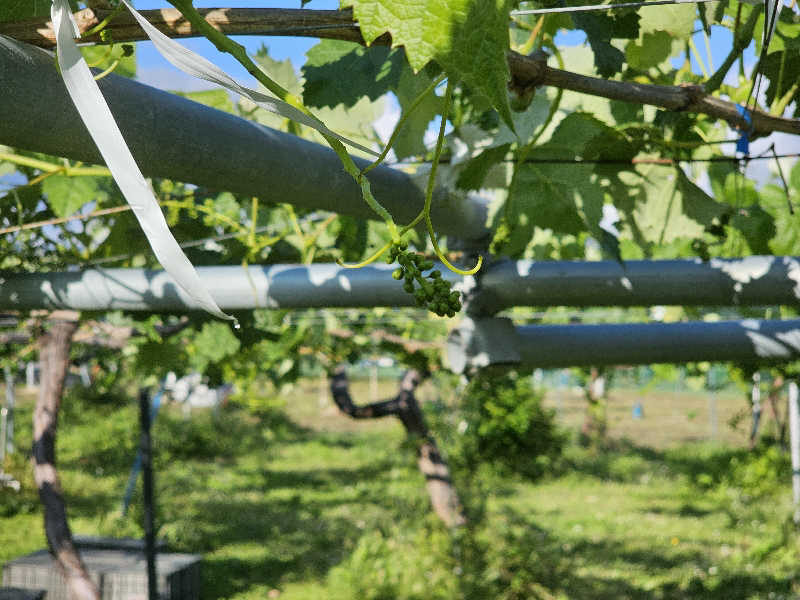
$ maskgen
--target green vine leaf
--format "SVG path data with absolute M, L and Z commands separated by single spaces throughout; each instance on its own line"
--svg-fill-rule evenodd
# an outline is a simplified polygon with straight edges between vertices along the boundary
M 30 18 L 50 15 L 50 8 L 51 2 L 48 0 L 4 0 L 0 5 L 0 22 L 9 21 L 13 21 Z
M 775 220 L 771 214 L 764 210 L 761 206 L 754 205 L 739 210 L 731 219 L 730 225 L 739 231 L 746 241 L 751 253 L 765 255 L 770 253 L 769 241 L 776 235 L 777 231 Z
M 357 262 L 364 256 L 367 246 L 368 228 L 367 221 L 346 216 L 339 216 L 332 226 L 332 229 L 335 235 L 335 245 L 341 254 L 341 260 L 347 262 Z
M 228 325 L 220 322 L 210 322 L 204 324 L 201 330 L 194 338 L 191 343 L 191 349 L 189 353 L 189 360 L 191 367 L 200 372 L 204 371 L 209 363 L 213 363 L 234 355 L 239 351 L 241 344 Z
M 692 33 L 696 16 L 696 9 L 694 5 L 688 4 L 672 5 L 663 6 L 656 10 L 643 10 L 640 15 L 639 26 L 643 32 L 663 31 L 676 38 L 682 39 L 689 37 Z M 725 6 L 727 2 L 720 2 L 717 7 Z
M 509 17 L 511 0 L 424 0 L 417 2 L 400 4 L 392 0 L 341 0 L 341 8 L 352 7 L 355 19 L 359 22 L 364 39 L 369 44 L 386 32 L 390 32 L 394 46 L 404 46 L 411 67 L 417 72 L 434 59 L 455 79 L 462 81 L 488 100 L 506 122 L 512 127 L 511 114 L 507 97 L 506 86 L 510 76 L 505 55 L 509 48 Z
M 46 195 L 49 206 L 57 217 L 66 217 L 72 215 L 82 206 L 90 201 L 98 199 L 99 189 L 98 179 L 91 177 L 71 177 L 64 175 L 54 175 L 49 177 L 42 182 L 43 193 Z
M 424 153 L 426 149 L 424 143 L 424 135 L 431 121 L 441 113 L 443 99 L 434 93 L 427 95 L 411 114 L 396 138 L 393 148 L 397 159 L 402 159 Z M 406 65 L 402 71 L 397 84 L 394 90 L 402 111 L 406 112 L 418 96 L 422 92 L 433 82 L 434 78 L 427 68 L 416 74 Z
M 287 58 L 281 61 L 272 58 L 269 53 L 269 48 L 263 43 L 253 57 L 254 62 L 277 83 L 291 94 L 299 97 L 302 93 L 302 83 L 290 59 Z
M 800 78 L 800 44 L 796 47 L 788 48 L 781 52 L 773 52 L 766 56 L 762 63 L 760 69 L 764 76 L 768 78 L 769 84 L 766 90 L 766 101 L 768 106 L 773 106 L 776 101 L 780 101 L 782 107 L 789 106 L 796 98 L 800 97 L 800 86 L 798 82 Z M 794 112 L 795 116 L 800 114 L 800 108 L 796 107 Z
M 726 205 L 716 201 L 686 177 L 682 170 L 671 166 L 651 165 L 637 165 L 636 173 L 626 172 L 621 174 L 620 179 L 627 184 L 638 187 L 639 191 L 635 209 L 630 217 L 635 220 L 635 225 L 646 241 L 658 244 L 668 244 L 682 238 L 693 238 L 700 237 L 705 229 L 730 209 Z
M 101 71 L 112 68 L 114 74 L 132 78 L 135 77 L 137 67 L 135 46 L 130 45 L 132 51 L 127 55 L 123 52 L 122 45 L 118 44 L 111 47 L 103 45 L 81 47 L 81 53 L 89 65 Z
M 311 48 L 306 54 L 308 60 L 302 68 L 302 73 L 305 80 L 303 99 L 309 106 L 334 108 L 342 102 L 347 108 L 355 105 L 364 95 L 372 101 L 396 88 L 403 68 L 404 60 L 401 52 L 384 46 L 374 46 L 366 48 L 354 43 L 334 40 L 321 40 L 319 44 Z
M 174 92 L 178 95 L 185 97 L 194 101 L 231 114 L 235 114 L 236 110 L 230 95 L 225 89 L 211 89 L 209 90 L 204 90 L 188 92 Z
M 478 155 L 466 162 L 456 182 L 457 187 L 467 190 L 475 190 L 480 189 L 487 175 L 492 167 L 499 163 L 504 159 L 510 148 L 511 144 L 507 143 L 499 146 L 491 147 L 485 150 Z
M 586 32 L 591 47 L 595 57 L 595 64 L 599 75 L 603 77 L 610 77 L 621 71 L 624 63 L 625 56 L 622 51 L 610 43 L 612 39 L 636 39 L 639 35 L 639 15 L 634 12 L 621 13 L 613 15 L 607 15 L 596 12 L 574 13 L 573 18 L 575 25 Z

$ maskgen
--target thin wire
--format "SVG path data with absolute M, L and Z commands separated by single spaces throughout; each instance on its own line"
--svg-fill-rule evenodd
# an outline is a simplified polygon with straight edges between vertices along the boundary
M 719 157 L 699 158 L 646 158 L 625 160 L 619 159 L 563 159 L 529 158 L 524 161 L 527 163 L 550 164 L 617 164 L 621 165 L 654 164 L 672 165 L 678 163 L 705 163 L 722 162 L 739 163 L 742 159 L 734 157 L 723 156 Z M 765 154 L 751 157 L 747 160 L 775 160 L 781 158 L 800 158 L 800 153 L 788 153 L 784 154 Z M 417 165 L 428 164 L 424 161 L 404 161 L 391 164 L 395 165 Z M 440 162 L 449 164 L 449 159 L 443 158 Z M 514 162 L 510 160 L 502 162 Z
M 789 188 L 787 181 L 784 175 L 783 170 L 774 147 L 774 143 L 770 146 L 770 150 L 774 159 L 780 179 L 783 185 L 786 196 L 789 213 L 794 216 L 794 208 L 791 200 Z
M 581 6 L 561 7 L 538 9 L 524 9 L 511 12 L 511 16 L 532 15 L 558 13 L 600 11 L 605 10 L 628 8 L 644 7 L 679 4 L 695 4 L 719 1 L 721 0 L 655 0 L 651 1 L 635 2 L 598 5 L 587 5 Z
M 78 214 L 67 217 L 55 218 L 8 227 L 0 229 L 0 235 L 26 230 L 35 229 L 50 225 L 60 224 L 77 220 L 87 220 L 94 217 L 108 215 L 131 210 L 129 204 L 115 207 L 97 210 L 86 214 Z

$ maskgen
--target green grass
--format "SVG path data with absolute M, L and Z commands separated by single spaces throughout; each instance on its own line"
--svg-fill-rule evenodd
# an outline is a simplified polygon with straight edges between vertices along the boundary
M 798 538 L 788 521 L 791 494 L 785 458 L 773 452 L 750 454 L 740 447 L 698 443 L 664 444 L 657 419 L 646 413 L 639 444 L 617 441 L 604 453 L 571 446 L 553 474 L 538 482 L 496 476 L 487 469 L 455 475 L 473 521 L 470 527 L 453 536 L 430 513 L 424 483 L 400 425 L 392 420 L 357 422 L 340 415 L 327 402 L 322 406 L 315 389 L 299 387 L 255 412 L 231 407 L 218 417 L 198 411 L 187 422 L 178 410 L 168 407 L 156 422 L 156 456 L 160 533 L 174 550 L 203 553 L 203 598 L 264 599 L 275 589 L 283 599 L 588 598 L 792 598 L 800 593 L 797 578 Z M 73 531 L 86 535 L 141 535 L 139 492 L 127 517 L 120 516 L 120 502 L 137 441 L 135 402 L 90 403 L 72 398 L 66 401 L 60 428 L 58 455 Z M 5 467 L 23 480 L 23 492 L 0 494 L 0 562 L 45 546 L 42 522 L 26 459 L 20 452 Z M 18 414 L 19 447 L 28 447 L 31 398 L 22 397 Z M 623 417 L 611 430 L 626 428 Z

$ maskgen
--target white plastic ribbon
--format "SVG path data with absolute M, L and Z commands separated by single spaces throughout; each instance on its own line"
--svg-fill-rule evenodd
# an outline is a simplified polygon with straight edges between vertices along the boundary
M 598 224 L 599 228 L 613 236 L 615 239 L 619 239 L 620 233 L 615 224 L 621 221 L 617 208 L 612 204 L 604 204 L 602 207 L 602 217 Z
M 764 0 L 765 8 L 765 16 L 762 54 L 766 56 L 770 43 L 774 35 L 779 19 L 780 13 L 782 6 L 781 0 Z
M 168 37 L 151 24 L 139 13 L 131 5 L 127 0 L 121 1 L 129 10 L 162 55 L 173 65 L 187 74 L 212 82 L 251 100 L 263 109 L 310 127 L 324 134 L 335 138 L 347 145 L 374 156 L 379 156 L 377 152 L 332 131 L 320 121 L 304 113 L 295 107 L 281 100 L 243 86 L 211 62 Z
M 168 227 L 151 187 L 136 164 L 101 92 L 73 37 L 80 34 L 70 10 L 68 0 L 53 0 L 51 15 L 56 36 L 58 63 L 69 95 L 124 197 L 131 207 L 157 259 L 176 282 L 201 308 L 218 317 L 228 319 L 233 318 L 222 312 L 200 279 L 196 271 L 181 249 Z

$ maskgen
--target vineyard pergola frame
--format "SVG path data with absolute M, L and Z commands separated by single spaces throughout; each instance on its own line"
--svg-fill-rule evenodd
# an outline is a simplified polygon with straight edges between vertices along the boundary
M 715 360 L 792 361 L 800 354 L 800 319 L 765 323 L 774 343 L 756 343 L 751 321 L 715 325 L 700 323 L 641 325 L 633 338 L 632 325 L 570 325 L 564 334 L 582 342 L 569 345 L 571 354 L 537 352 L 535 346 L 544 342 L 542 325 L 516 330 L 484 319 L 514 305 L 557 306 L 645 306 L 674 304 L 725 306 L 796 304 L 800 301 L 800 259 L 789 257 L 751 257 L 746 259 L 701 261 L 560 262 L 499 261 L 464 283 L 471 319 L 451 338 L 450 353 L 463 352 L 456 364 L 493 364 L 491 347 L 517 348 L 516 361 L 539 367 L 536 356 L 551 356 L 549 365 L 590 364 L 594 361 L 634 364 L 657 361 Z M 327 148 L 122 77 L 110 75 L 98 82 L 143 173 L 198 185 L 292 203 L 305 208 L 328 210 L 359 218 L 375 217 L 362 200 L 359 188 L 343 170 L 335 154 Z M 64 87 L 49 52 L 0 35 L 0 114 L 16 114 L 15 118 L 0 120 L 0 144 L 96 163 L 103 162 Z M 268 267 L 212 267 L 199 269 L 222 308 L 228 310 L 274 307 L 289 308 L 336 306 L 410 306 L 412 299 L 381 265 L 348 271 L 332 265 L 275 265 Z M 77 272 L 5 276 L 0 292 L 0 305 L 7 309 L 50 309 L 180 311 L 196 308 L 166 273 L 140 270 L 100 269 Z M 431 214 L 436 226 L 469 253 L 483 252 L 491 235 L 486 223 L 489 202 L 479 195 L 439 190 Z M 413 176 L 388 166 L 380 166 L 369 173 L 374 193 L 399 221 L 410 220 L 425 202 L 422 186 Z M 623 349 L 614 353 L 583 352 L 604 346 L 612 340 Z M 492 330 L 494 342 L 482 347 L 480 330 Z M 676 340 L 681 340 L 690 359 L 682 358 Z M 641 352 L 644 339 L 655 351 Z M 640 344 L 625 352 L 631 338 Z M 500 330 L 513 337 L 497 340 Z M 567 347 L 557 341 L 552 349 Z
M 510 319 L 493 315 L 513 306 L 647 306 L 673 304 L 722 306 L 797 305 L 800 300 L 800 257 L 751 257 L 743 260 L 594 262 L 562 262 L 498 261 L 462 283 L 467 314 L 448 339 L 448 355 L 452 369 L 462 372 L 497 364 L 548 367 L 726 360 L 757 363 L 794 361 L 800 356 L 800 319 L 634 324 L 514 326 Z M 99 82 L 103 93 L 143 174 L 229 191 L 362 218 L 374 217 L 334 153 L 326 148 L 112 74 Z M 412 300 L 392 278 L 388 267 L 374 266 L 353 271 L 330 265 L 273 265 L 269 266 L 199 268 L 200 274 L 222 309 L 408 306 Z M 66 91 L 49 53 L 0 34 L 0 114 L 14 114 L 16 118 L 0 120 L 0 144 L 93 163 L 103 162 Z M 9 309 L 128 310 L 182 312 L 198 309 L 167 273 L 132 269 L 94 269 L 80 272 L 5 275 L 0 282 L 0 308 Z M 550 68 L 543 62 L 510 53 L 508 59 L 516 87 L 549 85 L 624 101 L 653 104 L 671 110 L 704 112 L 738 126 L 745 124 L 735 105 L 712 97 L 696 87 L 636 86 L 586 77 Z M 467 255 L 484 253 L 491 235 L 486 223 L 489 202 L 477 194 L 438 190 L 431 216 L 440 232 L 451 237 Z M 423 185 L 407 173 L 383 165 L 369 173 L 373 192 L 399 222 L 410 221 L 424 204 Z M 796 382 L 790 382 L 790 409 L 795 502 L 800 498 L 800 453 Z M 753 112 L 753 130 L 761 134 L 776 130 L 800 134 L 800 122 Z M 359 36 L 357 29 L 342 27 L 336 36 Z M 89 11 L 82 25 L 89 28 L 95 15 Z M 39 45 L 48 46 L 47 37 L 37 30 Z M 307 30 L 317 37 L 324 30 Z M 361 169 L 369 163 L 355 160 Z

